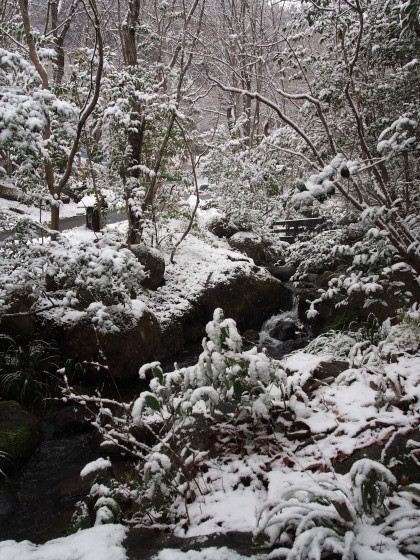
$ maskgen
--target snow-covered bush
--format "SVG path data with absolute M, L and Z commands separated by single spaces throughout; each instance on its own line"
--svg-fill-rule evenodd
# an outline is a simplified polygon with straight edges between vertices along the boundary
M 0 317 L 7 311 L 17 290 L 25 289 L 33 303 L 39 298 L 45 289 L 45 268 L 49 253 L 48 246 L 39 242 L 40 237 L 48 232 L 45 228 L 28 219 L 21 219 L 14 228 L 14 234 L 6 239 L 0 246 Z
M 106 470 L 111 467 L 111 462 L 107 459 L 100 458 L 84 466 L 80 474 L 82 478 L 90 478 L 92 486 L 86 501 L 81 501 L 77 502 L 70 524 L 68 532 L 70 534 L 89 527 L 114 523 L 120 523 L 122 516 L 122 512 L 117 500 L 115 498 L 116 492 L 111 484 L 107 485 L 100 481 Z
M 193 412 L 212 414 L 228 403 L 235 403 L 242 412 L 246 410 L 255 421 L 269 416 L 269 408 L 275 400 L 287 401 L 295 389 L 289 384 L 286 374 L 280 367 L 279 363 L 271 359 L 264 353 L 258 352 L 256 348 L 246 351 L 241 350 L 242 340 L 232 319 L 225 319 L 222 310 L 216 308 L 213 319 L 206 327 L 208 338 L 203 340 L 203 350 L 196 365 L 176 370 L 171 373 L 162 373 L 154 366 L 155 376 L 150 385 L 152 393 L 144 393 L 133 409 L 133 415 L 142 414 L 145 396 L 154 400 L 156 409 L 163 410 L 167 404 L 168 391 L 177 408 L 184 413 Z M 141 374 L 145 373 L 147 366 L 141 368 Z
M 258 526 L 255 534 L 266 533 L 271 546 L 276 546 L 276 558 L 284 558 L 288 560 L 319 560 L 329 555 L 348 560 L 391 559 L 416 558 L 420 548 L 420 503 L 418 495 L 418 485 L 413 485 L 398 493 L 394 493 L 395 478 L 389 470 L 379 463 L 368 459 L 362 459 L 355 463 L 347 476 L 331 473 L 309 475 L 307 484 L 301 483 L 287 487 L 271 502 L 265 503 L 258 515 Z
M 30 220 L 23 220 L 15 227 L 15 233 L 4 242 L 0 249 L 2 256 L 0 270 L 0 316 L 7 312 L 15 294 L 20 290 L 24 290 L 33 305 L 37 305 L 36 309 L 60 307 L 87 308 L 91 303 L 90 312 L 93 320 L 102 313 L 101 306 L 120 303 L 130 305 L 130 300 L 134 297 L 145 274 L 143 268 L 134 255 L 115 235 L 105 235 L 95 243 L 89 242 L 73 244 L 63 236 L 58 237 L 56 241 L 46 240 L 40 241 L 40 234 L 49 232 Z
M 336 255 L 336 247 L 342 243 L 343 234 L 342 229 L 328 230 L 313 234 L 310 239 L 305 239 L 306 235 L 302 235 L 303 239 L 297 239 L 296 242 L 288 246 L 284 252 L 287 263 L 297 268 L 293 280 L 297 282 L 305 277 L 307 273 L 315 271 L 320 272 L 333 270 L 339 265 L 340 261 L 344 263 L 344 259 L 340 259 L 340 255 Z
M 111 305 L 117 303 L 128 303 L 144 277 L 144 269 L 130 250 L 119 241 L 111 236 L 104 236 L 95 243 L 85 242 L 72 246 L 64 237 L 50 244 L 48 261 L 45 269 L 49 285 L 54 285 L 59 289 L 68 291 L 63 301 L 66 305 L 78 305 L 78 299 L 84 299 L 90 302 L 101 302 L 106 305 Z
M 213 432 L 212 424 L 217 422 L 219 431 L 229 428 L 225 434 L 228 440 L 246 438 L 255 430 L 266 432 L 271 408 L 290 409 L 298 397 L 306 399 L 294 377 L 288 377 L 278 363 L 254 349 L 242 352 L 242 341 L 233 320 L 224 318 L 222 310 L 217 309 L 211 322 L 206 327 L 208 338 L 203 340 L 203 350 L 196 365 L 164 373 L 158 362 L 147 364 L 140 369 L 142 379 L 151 371 L 150 391 L 144 391 L 131 403 L 120 403 L 97 397 L 77 396 L 68 385 L 64 396 L 98 409 L 95 424 L 106 442 L 118 447 L 135 459 L 135 469 L 137 473 L 127 485 L 117 484 L 119 494 L 135 502 L 139 511 L 139 517 L 169 515 L 168 505 L 180 498 L 187 503 L 197 492 L 205 494 L 205 487 L 199 475 L 209 457 L 210 447 L 205 435 Z M 142 438 L 135 436 L 142 433 Z
M 397 324 L 392 325 L 389 319 L 380 324 L 372 317 L 371 321 L 354 333 L 354 337 L 356 341 L 349 354 L 352 363 L 358 366 L 365 364 L 375 365 L 380 364 L 384 361 L 389 361 L 394 360 L 399 356 L 410 353 L 415 354 L 420 348 L 420 320 L 418 308 L 418 303 L 412 305 L 409 309 L 402 313 Z

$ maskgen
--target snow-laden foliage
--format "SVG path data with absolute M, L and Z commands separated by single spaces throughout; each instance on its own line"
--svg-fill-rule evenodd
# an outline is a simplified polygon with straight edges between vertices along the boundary
M 86 298 L 107 305 L 118 303 L 128 303 L 144 277 L 144 271 L 142 266 L 130 251 L 120 242 L 109 236 L 104 236 L 95 243 L 88 242 L 80 243 L 70 251 L 68 242 L 62 240 L 51 243 L 49 258 L 46 266 L 47 284 L 53 285 L 62 290 L 74 290 L 74 296 L 69 293 L 65 295 L 65 303 L 72 306 L 74 298 Z M 73 303 L 77 305 L 77 301 Z
M 419 445 L 409 436 L 418 428 L 419 408 L 418 309 L 414 306 L 402 324 L 382 327 L 382 340 L 371 346 L 362 358 L 357 332 L 341 343 L 338 336 L 323 336 L 308 347 L 276 361 L 255 350 L 243 351 L 235 323 L 217 310 L 207 327 L 201 355 L 195 365 L 164 373 L 158 361 L 141 367 L 140 377 L 151 378 L 149 388 L 128 404 L 96 396 L 78 395 L 67 385 L 65 396 L 97 412 L 94 424 L 103 436 L 105 454 L 108 443 L 132 457 L 133 469 L 127 480 L 108 479 L 106 484 L 94 484 L 83 519 L 99 524 L 112 503 L 132 504 L 130 518 L 142 523 L 170 523 L 185 531 L 199 531 L 209 518 L 220 519 L 216 511 L 236 509 L 243 488 L 248 488 L 258 508 L 255 536 L 266 535 L 274 557 L 301 560 L 309 558 L 319 560 L 329 553 L 343 559 L 363 560 L 370 555 L 378 559 L 416 557 L 420 549 L 418 485 L 398 486 L 406 476 L 405 463 L 418 464 Z M 340 474 L 342 461 L 353 457 L 354 452 L 379 447 L 379 463 L 369 458 L 353 462 L 346 475 Z M 338 357 L 341 364 L 349 360 L 348 368 L 335 376 L 318 378 L 318 372 L 329 365 L 331 372 Z M 93 473 L 97 466 L 109 466 L 108 461 L 102 459 L 88 466 L 85 472 Z M 394 456 L 392 447 L 399 438 L 405 438 L 399 456 Z M 407 338 L 413 341 L 409 354 L 404 348 Z
M 34 68 L 21 55 L 0 49 L 0 147 L 1 159 L 9 169 L 3 169 L 3 173 L 7 173 L 19 182 L 19 186 L 38 192 L 43 192 L 43 160 L 49 160 L 59 172 L 63 172 L 71 144 L 74 139 L 78 115 L 77 106 L 57 96 L 51 91 L 42 89 L 39 77 Z M 47 126 L 50 131 L 50 138 L 44 137 Z
M 378 560 L 412 558 L 418 553 L 420 544 L 420 518 L 418 484 L 397 493 L 392 492 L 396 481 L 392 473 L 380 463 L 365 459 L 356 462 L 346 477 L 329 473 L 312 475 L 306 484 L 300 483 L 285 488 L 273 503 L 266 502 L 259 513 L 257 534 L 264 532 L 268 534 L 271 545 L 279 544 L 276 557 L 291 560 L 319 560 L 329 554 L 348 560 L 364 560 L 371 557 Z
M 0 316 L 8 311 L 16 293 L 26 293 L 30 300 L 30 306 L 34 305 L 34 311 L 44 308 L 69 307 L 79 309 L 88 307 L 93 320 L 100 323 L 107 306 L 119 303 L 129 305 L 139 287 L 139 283 L 144 277 L 144 268 L 122 242 L 112 235 L 104 236 L 95 243 L 85 242 L 74 244 L 61 235 L 56 241 L 46 240 L 42 241 L 39 235 L 49 233 L 33 221 L 20 221 L 14 233 L 0 247 L 2 258 L 0 270 L 1 285 L 0 292 Z
M 269 412 L 273 403 L 280 402 L 287 406 L 290 398 L 300 391 L 298 385 L 294 386 L 292 378 L 288 378 L 278 364 L 264 353 L 257 351 L 256 347 L 247 351 L 241 351 L 242 340 L 232 319 L 225 319 L 222 310 L 215 309 L 213 321 L 206 326 L 208 340 L 203 340 L 203 350 L 196 365 L 180 369 L 168 374 L 157 372 L 150 386 L 153 393 L 143 393 L 132 409 L 134 422 L 141 422 L 141 417 L 145 404 L 153 399 L 156 409 L 164 410 L 168 392 L 173 394 L 173 406 L 183 412 L 198 412 L 206 414 L 213 413 L 230 402 L 239 407 L 241 415 L 249 414 L 255 421 L 269 418 Z M 142 376 L 148 370 L 143 367 L 141 371 Z
M 372 306 L 379 305 L 385 308 L 389 306 L 391 298 L 398 299 L 400 311 L 407 307 L 412 299 L 413 295 L 407 288 L 403 278 L 411 276 L 414 284 L 419 282 L 419 276 L 406 263 L 396 262 L 396 250 L 389 242 L 387 235 L 367 223 L 363 225 L 354 225 L 352 229 L 357 235 L 358 241 L 348 239 L 350 229 L 333 232 L 327 232 L 314 237 L 312 241 L 318 246 L 313 252 L 313 245 L 304 242 L 290 248 L 288 258 L 293 262 L 299 262 L 299 267 L 294 279 L 298 280 L 305 277 L 305 272 L 317 263 L 318 250 L 322 260 L 326 270 L 330 268 L 337 270 L 328 282 L 328 287 L 320 290 L 320 294 L 311 304 L 307 317 L 313 317 L 317 315 L 317 304 L 330 301 L 337 306 L 355 305 L 355 301 L 369 312 Z M 305 260 L 301 260 L 307 251 L 312 246 L 312 254 Z
M 95 397 L 76 396 L 68 385 L 65 391 L 66 397 L 99 408 L 95 424 L 107 442 L 112 443 L 136 458 L 136 476 L 127 486 L 116 484 L 113 488 L 114 495 L 123 496 L 127 494 L 138 504 L 142 520 L 149 516 L 161 516 L 169 522 L 167 506 L 179 498 L 188 501 L 198 492 L 205 493 L 205 486 L 201 480 L 200 471 L 205 470 L 210 450 L 196 432 L 208 433 L 216 418 L 226 425 L 226 437 L 243 438 L 251 429 L 262 428 L 269 418 L 272 407 L 287 410 L 298 398 L 305 399 L 295 376 L 288 377 L 278 364 L 256 349 L 241 351 L 242 340 L 232 319 L 225 319 L 221 310 L 216 309 L 213 320 L 206 327 L 208 338 L 203 340 L 203 350 L 196 365 L 164 373 L 158 362 L 147 364 L 139 370 L 142 379 L 151 371 L 150 391 L 145 391 L 130 404 L 119 403 Z M 135 433 L 147 434 L 146 440 L 135 438 Z
M 241 139 L 231 138 L 224 127 L 219 127 L 213 135 L 208 134 L 203 138 L 208 147 L 208 154 L 202 158 L 200 169 L 202 173 L 209 181 L 212 186 L 213 203 L 224 213 L 226 217 L 245 230 L 251 228 L 259 232 L 264 226 L 278 204 L 279 195 L 283 192 L 283 174 L 286 167 L 276 159 L 264 144 L 251 148 L 246 146 Z

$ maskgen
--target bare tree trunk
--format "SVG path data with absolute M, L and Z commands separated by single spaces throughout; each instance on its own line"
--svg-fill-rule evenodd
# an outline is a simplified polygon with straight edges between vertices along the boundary
M 88 0 L 93 14 L 93 19 L 95 27 L 96 39 L 96 44 L 98 55 L 98 63 L 94 83 L 92 86 L 93 95 L 85 101 L 85 104 L 81 111 L 76 130 L 76 135 L 68 157 L 65 170 L 61 178 L 57 180 L 51 158 L 47 157 L 44 160 L 44 168 L 45 178 L 49 193 L 53 199 L 51 206 L 51 229 L 59 231 L 59 221 L 60 209 L 58 200 L 63 189 L 67 183 L 71 175 L 73 163 L 77 152 L 81 135 L 88 118 L 92 113 L 98 101 L 103 67 L 104 55 L 103 43 L 98 12 L 97 9 L 96 0 Z M 30 59 L 41 79 L 43 90 L 50 90 L 48 75 L 39 58 L 30 22 L 28 0 L 19 0 L 19 5 L 25 33 L 26 40 L 29 48 L 29 53 Z M 47 122 L 43 132 L 43 138 L 47 143 L 52 139 L 51 124 L 48 116 Z M 54 8 L 55 2 L 53 1 L 50 6 L 54 13 Z M 77 5 L 79 0 L 74 0 L 72 7 Z

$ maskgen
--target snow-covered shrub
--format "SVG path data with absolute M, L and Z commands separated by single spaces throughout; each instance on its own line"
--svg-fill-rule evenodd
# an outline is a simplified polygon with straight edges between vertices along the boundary
M 416 273 L 406 264 L 394 261 L 397 259 L 396 251 L 389 242 L 387 235 L 372 226 L 372 222 L 367 219 L 361 221 L 362 229 L 365 233 L 363 238 L 355 242 L 340 243 L 340 236 L 343 241 L 346 236 L 345 231 L 325 244 L 310 243 L 313 252 L 306 262 L 301 264 L 294 278 L 298 280 L 300 272 L 310 267 L 312 262 L 323 261 L 323 254 L 329 262 L 343 263 L 340 269 L 329 280 L 327 288 L 320 290 L 319 296 L 313 301 L 307 314 L 310 319 L 317 315 L 317 304 L 334 300 L 336 307 L 358 308 L 360 315 L 366 318 L 373 310 L 380 321 L 389 316 L 395 316 L 410 304 L 413 298 L 413 294 L 407 291 L 407 286 L 401 279 L 401 274 L 411 275 L 416 283 Z M 292 260 L 295 252 L 299 255 L 302 251 L 299 245 L 296 249 L 289 249 Z M 315 238 L 322 237 L 323 233 Z M 328 254 L 328 245 L 331 253 Z M 342 266 L 347 263 L 346 267 Z
M 100 323 L 104 317 L 104 307 L 119 303 L 129 305 L 145 275 L 143 267 L 132 253 L 115 235 L 105 235 L 95 243 L 89 242 L 73 244 L 63 236 L 59 236 L 56 241 L 48 240 L 41 241 L 39 235 L 49 232 L 30 220 L 23 220 L 15 227 L 15 232 L 1 245 L 0 286 L 0 317 L 7 312 L 15 296 L 20 297 L 18 291 L 26 292 L 26 300 L 32 304 L 36 310 L 62 307 L 87 308 L 92 320 Z
M 315 234 L 311 233 L 310 239 L 299 239 L 294 243 L 288 246 L 285 251 L 286 263 L 298 268 L 292 280 L 297 282 L 305 278 L 308 271 L 325 271 L 335 269 L 340 262 L 345 262 L 344 259 L 340 259 L 340 255 L 336 253 L 336 247 L 340 245 L 342 241 L 343 233 L 341 229 L 323 231 Z
M 305 396 L 292 377 L 288 377 L 278 363 L 254 349 L 242 352 L 242 341 L 233 320 L 224 318 L 222 310 L 217 309 L 211 322 L 206 327 L 208 338 L 203 340 L 203 350 L 196 365 L 164 373 L 158 362 L 147 364 L 140 369 L 140 375 L 143 379 L 149 371 L 153 376 L 150 382 L 150 390 L 142 392 L 132 403 L 119 403 L 96 397 L 78 396 L 67 386 L 66 397 L 98 409 L 95 424 L 106 441 L 115 445 L 135 459 L 137 475 L 127 486 L 119 485 L 120 493 L 136 503 L 140 511 L 139 516 L 151 516 L 169 515 L 167 505 L 178 499 L 188 502 L 194 494 L 205 492 L 205 486 L 198 476 L 210 453 L 208 438 L 204 435 L 212 432 L 212 423 L 217 422 L 229 427 L 231 437 L 238 439 L 248 436 L 255 429 L 266 431 L 271 407 L 287 409 L 298 396 L 305 401 Z M 143 434 L 143 438 L 136 438 L 137 433 Z
M 119 241 L 111 236 L 104 236 L 95 243 L 85 242 L 72 246 L 64 237 L 50 244 L 48 261 L 46 265 L 46 275 L 50 283 L 60 289 L 68 291 L 63 301 L 68 305 L 77 305 L 79 297 L 109 305 L 117 303 L 128 303 L 144 276 L 143 268 L 131 251 Z
M 329 555 L 348 560 L 391 559 L 416 558 L 420 550 L 420 514 L 417 484 L 400 493 L 393 493 L 395 478 L 389 470 L 379 463 L 363 458 L 354 464 L 348 475 L 343 476 L 332 473 L 309 474 L 307 484 L 301 483 L 287 487 L 271 502 L 265 503 L 258 515 L 256 535 L 263 533 L 267 535 L 271 546 L 276 546 L 276 558 L 285 558 L 289 560 L 319 560 Z
M 370 334 L 365 327 L 360 328 L 354 335 L 356 341 L 351 350 L 349 356 L 353 364 L 359 366 L 363 364 L 380 364 L 386 361 L 395 360 L 398 356 L 410 353 L 414 354 L 420 350 L 420 318 L 418 308 L 418 303 L 411 306 L 408 310 L 402 313 L 397 324 L 392 325 L 389 319 L 380 324 L 373 317 Z
M 7 238 L 0 246 L 0 317 L 7 311 L 16 291 L 22 289 L 26 290 L 30 298 L 34 303 L 41 295 L 45 287 L 45 268 L 49 252 L 48 246 L 39 242 L 40 237 L 48 231 L 44 228 L 29 219 L 21 219 L 14 228 L 14 234 Z
M 0 290 L 0 313 L 6 311 L 14 291 L 19 286 L 31 290 L 33 301 L 44 299 L 44 303 L 56 306 L 78 306 L 86 299 L 88 303 L 99 302 L 108 305 L 116 303 L 129 303 L 131 296 L 135 292 L 144 276 L 144 269 L 130 250 L 113 235 L 104 236 L 96 242 L 84 242 L 74 245 L 63 236 L 58 237 L 56 241 L 39 242 L 40 233 L 49 233 L 31 220 L 23 220 L 15 227 L 15 233 L 2 244 L 1 251 L 2 256 L 0 270 L 0 276 L 2 283 Z
M 247 351 L 241 351 L 242 340 L 236 328 L 235 320 L 225 318 L 221 309 L 215 309 L 213 320 L 206 327 L 208 338 L 203 340 L 203 350 L 196 365 L 176 370 L 170 373 L 163 373 L 157 364 L 153 364 L 154 377 L 150 383 L 151 393 L 143 393 L 133 408 L 134 421 L 140 421 L 147 399 L 153 399 L 155 410 L 163 411 L 169 403 L 182 413 L 203 413 L 208 415 L 220 410 L 228 403 L 234 404 L 237 409 L 237 413 L 246 411 L 255 422 L 269 417 L 270 407 L 276 402 L 280 402 L 287 406 L 290 398 L 300 393 L 300 387 L 292 384 L 278 361 L 271 359 L 263 352 L 258 352 L 255 347 Z M 141 375 L 145 375 L 148 365 L 141 368 Z M 302 392 L 301 397 L 305 398 Z
M 120 523 L 122 516 L 122 512 L 120 507 L 116 498 L 116 491 L 112 484 L 105 484 L 100 481 L 101 475 L 112 465 L 108 459 L 100 458 L 84 466 L 80 474 L 83 478 L 90 477 L 92 486 L 86 500 L 77 502 L 69 527 L 68 534 L 74 533 L 80 530 L 94 526 L 115 523 Z

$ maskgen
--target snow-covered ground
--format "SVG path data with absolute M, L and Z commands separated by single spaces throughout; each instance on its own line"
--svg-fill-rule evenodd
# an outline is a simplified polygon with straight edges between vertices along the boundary
M 0 560 L 124 560 L 128 559 L 122 544 L 126 534 L 126 529 L 120 525 L 100 525 L 69 536 L 52 540 L 42 545 L 36 545 L 28 541 L 17 543 L 11 540 L 0 542 Z
M 280 425 L 269 435 L 262 434 L 239 452 L 233 453 L 228 450 L 217 460 L 209 461 L 206 473 L 201 475 L 199 482 L 203 490 L 188 507 L 189 525 L 187 529 L 181 524 L 172 527 L 177 536 L 195 537 L 232 531 L 251 532 L 256 530 L 258 513 L 265 504 L 274 503 L 288 488 L 314 483 L 317 473 L 331 472 L 331 477 L 343 484 L 350 484 L 348 477 L 333 473 L 331 467 L 357 451 L 379 442 L 383 449 L 381 460 L 385 461 L 389 446 L 397 435 L 406 433 L 418 426 L 420 415 L 420 355 L 411 341 L 411 353 L 404 352 L 408 341 L 399 335 L 393 326 L 381 347 L 372 359 L 349 364 L 349 368 L 332 380 L 325 381 L 310 389 L 307 400 L 295 399 L 293 403 L 293 422 L 298 423 L 305 437 L 291 437 Z M 188 238 L 177 250 L 174 264 L 169 263 L 169 251 L 166 255 L 166 284 L 144 300 L 163 323 L 173 313 L 187 304 L 189 295 L 208 282 L 224 276 L 237 267 L 249 268 L 250 264 L 246 258 L 231 250 L 225 241 L 199 233 Z M 0 560 L 126 560 L 123 540 L 126 531 L 120 525 L 105 525 L 82 531 L 74 535 L 37 546 L 26 541 L 21 543 L 6 541 L 0 544 Z M 297 385 L 304 386 L 311 380 L 312 372 L 323 362 L 344 357 L 333 351 L 331 345 L 325 345 L 324 351 L 298 351 L 280 361 L 279 366 L 286 370 Z M 155 560 L 239 560 L 243 557 L 228 548 L 213 548 L 200 552 L 194 551 L 184 552 L 167 549 L 157 555 Z M 64 234 L 75 243 L 95 238 L 95 234 L 84 228 L 76 228 Z M 377 553 L 366 558 L 397 560 L 401 555 L 390 547 L 388 556 Z M 173 504 L 173 512 L 183 514 L 185 502 Z M 124 234 L 125 223 L 107 226 Z M 412 440 L 412 451 L 419 456 L 420 446 Z M 268 558 L 267 553 L 256 553 L 254 559 Z M 79 212 L 74 206 L 66 205 L 69 212 Z M 369 544 L 369 540 L 363 532 L 363 539 Z

